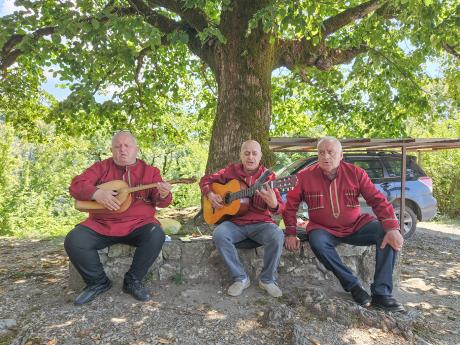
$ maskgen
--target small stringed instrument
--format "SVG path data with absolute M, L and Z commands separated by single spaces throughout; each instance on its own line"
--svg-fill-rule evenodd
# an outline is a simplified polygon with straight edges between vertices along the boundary
M 91 201 L 75 200 L 75 208 L 80 211 L 84 212 L 99 213 L 120 213 L 126 211 L 131 204 L 132 198 L 130 193 L 142 190 L 154 188 L 157 186 L 157 183 L 135 186 L 137 187 L 130 187 L 124 180 L 113 180 L 97 186 L 98 189 L 111 190 L 117 192 L 116 198 L 120 201 L 120 208 L 115 211 L 108 210 L 102 205 L 95 201 Z M 196 182 L 196 178 L 183 178 L 181 179 L 177 179 L 166 181 L 171 184 L 188 184 Z
M 293 188 L 297 181 L 297 177 L 294 175 L 289 176 L 260 184 L 257 183 L 250 187 L 248 187 L 241 181 L 234 179 L 225 184 L 215 183 L 212 184 L 212 191 L 222 197 L 224 205 L 222 208 L 214 208 L 206 196 L 203 197 L 203 217 L 207 224 L 215 224 L 221 222 L 230 216 L 239 215 L 246 213 L 249 207 L 249 197 L 255 194 L 256 190 L 262 189 L 264 185 L 268 185 L 271 188 L 276 188 L 281 192 L 286 192 Z

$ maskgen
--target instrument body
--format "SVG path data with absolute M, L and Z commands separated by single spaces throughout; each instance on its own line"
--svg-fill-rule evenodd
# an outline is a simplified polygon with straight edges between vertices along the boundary
M 247 212 L 249 208 L 250 198 L 257 190 L 261 189 L 265 184 L 272 188 L 276 188 L 281 192 L 286 192 L 293 188 L 297 182 L 297 178 L 294 174 L 283 178 L 271 181 L 268 181 L 262 184 L 257 183 L 249 188 L 244 182 L 234 179 L 224 184 L 216 183 L 211 184 L 212 191 L 216 194 L 220 195 L 223 200 L 224 207 L 220 208 L 214 208 L 212 204 L 206 196 L 204 196 L 202 201 L 203 207 L 203 217 L 207 224 L 217 224 L 236 215 L 241 215 Z
M 126 181 L 120 180 L 114 180 L 101 184 L 96 187 L 99 189 L 108 190 L 112 190 L 117 192 L 116 198 L 121 202 L 120 207 L 117 211 L 112 211 L 107 209 L 102 205 L 95 201 L 91 201 L 75 200 L 75 208 L 80 211 L 84 212 L 99 213 L 121 213 L 127 210 L 131 204 L 132 200 L 132 197 L 130 193 L 137 191 L 153 188 L 157 187 L 157 183 L 154 183 L 146 185 L 142 185 L 134 187 L 129 187 Z M 176 179 L 167 182 L 171 184 L 188 183 L 192 183 L 197 180 L 194 178 L 185 178 L 181 179 Z
M 204 197 L 203 200 L 203 217 L 207 224 L 215 224 L 223 221 L 232 216 L 245 214 L 249 207 L 249 198 L 239 198 L 235 199 L 220 209 L 214 208 L 208 198 Z M 234 179 L 225 184 L 213 183 L 211 184 L 213 192 L 221 196 L 224 201 L 229 198 L 231 193 L 235 193 L 248 187 L 243 182 L 236 179 Z

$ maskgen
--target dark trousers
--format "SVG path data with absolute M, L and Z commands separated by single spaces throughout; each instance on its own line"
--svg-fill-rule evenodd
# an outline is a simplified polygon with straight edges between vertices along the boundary
M 310 232 L 308 237 L 311 248 L 320 262 L 338 278 L 345 291 L 350 291 L 359 281 L 357 277 L 352 273 L 348 267 L 344 265 L 335 248 L 338 244 L 343 243 L 360 246 L 376 245 L 376 257 L 374 281 L 371 287 L 372 295 L 391 296 L 393 285 L 392 275 L 396 259 L 396 253 L 391 246 L 386 245 L 384 249 L 380 249 L 385 233 L 381 224 L 379 221 L 372 221 L 364 226 L 356 232 L 346 237 L 340 238 L 334 236 L 323 229 L 315 229 Z
M 159 254 L 165 239 L 165 234 L 159 225 L 152 223 L 138 228 L 126 236 L 121 237 L 105 236 L 98 233 L 82 225 L 77 225 L 73 230 L 69 232 L 65 239 L 64 244 L 65 249 L 72 263 L 78 271 L 87 285 L 103 284 L 107 279 L 97 251 L 117 243 L 127 244 L 136 247 L 132 263 L 127 275 L 130 275 L 137 279 L 142 280 Z

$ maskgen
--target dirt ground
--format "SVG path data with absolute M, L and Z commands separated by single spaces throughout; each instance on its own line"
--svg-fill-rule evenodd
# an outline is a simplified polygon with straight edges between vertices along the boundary
M 67 259 L 63 250 L 62 239 L 44 240 L 20 240 L 0 237 L 0 344 L 54 345 L 59 344 L 282 344 L 436 344 L 449 345 L 460 344 L 460 227 L 429 223 L 420 223 L 415 235 L 406 242 L 402 255 L 400 291 L 396 295 L 410 313 L 417 315 L 416 321 L 411 324 L 413 337 L 404 336 L 385 327 L 367 326 L 360 322 L 342 323 L 330 317 L 322 318 L 307 308 L 290 303 L 298 290 L 305 290 L 306 282 L 280 281 L 285 297 L 278 300 L 271 299 L 253 284 L 241 297 L 233 298 L 225 295 L 225 287 L 210 283 L 153 282 L 148 284 L 154 296 L 152 302 L 138 303 L 115 287 L 88 305 L 75 308 L 72 303 L 77 292 L 67 289 Z M 339 293 L 339 298 L 349 299 L 348 295 Z

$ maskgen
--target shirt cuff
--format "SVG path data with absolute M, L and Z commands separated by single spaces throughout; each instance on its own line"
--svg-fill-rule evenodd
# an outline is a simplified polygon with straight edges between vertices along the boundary
M 296 226 L 286 226 L 285 233 L 286 236 L 291 235 L 297 235 L 297 233 Z
M 204 185 L 206 186 L 202 186 L 201 189 L 203 195 L 207 197 L 207 196 L 212 190 L 211 191 L 211 186 L 209 185 Z
M 268 207 L 269 211 L 273 213 L 277 213 L 279 209 L 279 202 L 275 208 Z
M 169 192 L 168 193 L 165 197 L 161 197 L 161 194 L 160 193 L 158 194 L 159 200 L 163 200 L 167 199 L 170 194 L 171 196 L 171 191 Z

